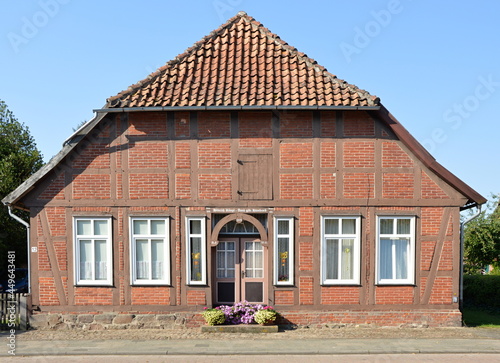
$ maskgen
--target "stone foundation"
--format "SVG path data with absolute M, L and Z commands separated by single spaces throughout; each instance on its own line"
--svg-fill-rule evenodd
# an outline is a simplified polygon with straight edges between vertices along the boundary
M 281 317 L 277 323 L 284 326 L 315 327 L 327 326 L 334 327 L 364 326 L 371 327 L 389 326 L 402 327 L 458 327 L 462 325 L 462 316 L 460 310 L 418 310 L 396 311 L 291 311 L 281 312 Z M 142 329 L 182 329 L 206 325 L 200 313 L 186 312 L 180 312 L 169 314 L 142 314 L 102 313 L 93 314 L 87 313 L 36 313 L 29 318 L 30 327 L 36 329 L 61 330 L 68 329 L 97 330 Z
M 154 314 L 120 314 L 116 313 L 84 314 L 39 313 L 30 316 L 29 323 L 31 328 L 38 329 L 58 330 L 71 329 L 94 330 L 109 330 L 132 329 L 183 329 L 187 327 L 201 326 L 201 315 L 198 317 L 192 313 Z

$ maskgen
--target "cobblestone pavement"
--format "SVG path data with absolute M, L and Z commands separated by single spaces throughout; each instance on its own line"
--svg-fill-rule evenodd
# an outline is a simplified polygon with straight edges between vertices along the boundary
M 324 327 L 304 327 L 292 330 L 282 329 L 277 333 L 265 334 L 239 333 L 202 333 L 199 328 L 188 328 L 175 330 L 147 329 L 101 330 L 33 330 L 25 332 L 17 331 L 17 337 L 20 341 L 39 340 L 102 340 L 136 340 L 201 339 L 219 340 L 238 339 L 273 339 L 277 340 L 290 339 L 333 339 L 337 338 L 354 339 L 372 338 L 383 339 L 401 338 L 418 339 L 500 339 L 500 329 L 474 328 L 399 328 L 391 327 L 377 328 L 360 326 L 356 327 Z
M 58 362 L 77 363 L 86 362 L 129 363 L 143 362 L 154 363 L 162 362 L 175 363 L 277 363 L 283 362 L 290 363 L 306 363 L 310 362 L 319 363 L 390 363 L 394 362 L 415 363 L 465 363 L 472 362 L 491 363 L 500 361 L 500 354 L 390 354 L 378 355 L 354 354 L 352 355 L 316 355 L 312 356 L 294 355 L 261 355 L 245 356 L 237 355 L 215 356 L 170 356 L 166 357 L 141 355 L 142 356 L 120 356 L 98 355 L 89 357 L 83 356 L 56 356 L 34 357 L 15 357 L 3 358 L 2 362 L 9 363 L 27 363 Z

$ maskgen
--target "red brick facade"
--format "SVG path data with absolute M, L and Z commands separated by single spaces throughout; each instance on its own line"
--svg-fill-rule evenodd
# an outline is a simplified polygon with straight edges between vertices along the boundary
M 210 216 L 210 208 L 264 208 L 268 216 L 266 229 L 271 232 L 273 215 L 294 217 L 295 253 L 294 285 L 288 286 L 275 285 L 272 278 L 274 241 L 270 232 L 268 249 L 268 303 L 276 306 L 289 322 L 303 324 L 318 324 L 329 322 L 392 325 L 418 322 L 439 325 L 456 325 L 459 320 L 458 306 L 454 298 L 458 293 L 458 210 L 464 199 L 421 164 L 403 144 L 386 131 L 383 123 L 363 112 L 288 112 L 276 115 L 270 112 L 139 112 L 121 115 L 111 114 L 103 120 L 96 138 L 88 137 L 71 160 L 71 168 L 56 168 L 52 176 L 34 190 L 25 203 L 44 206 L 33 210 L 33 245 L 39 248 L 32 261 L 34 302 L 43 312 L 70 311 L 77 307 L 88 307 L 88 311 L 108 311 L 109 307 L 123 311 L 163 311 L 176 310 L 197 311 L 214 301 L 212 256 L 215 250 L 209 246 L 212 223 L 207 221 L 207 285 L 190 287 L 186 283 L 186 240 L 184 218 L 189 215 Z M 325 286 L 320 282 L 321 238 L 320 220 L 323 215 L 361 216 L 361 278 L 359 286 Z M 163 286 L 133 286 L 131 281 L 129 216 L 168 216 L 170 223 L 170 284 Z M 410 286 L 377 286 L 375 276 L 377 215 L 416 216 L 415 255 L 415 283 Z M 95 217 L 111 215 L 113 232 L 113 286 L 75 286 L 73 216 Z M 239 194 L 238 157 L 242 155 L 272 155 L 271 199 L 263 200 L 242 200 Z M 388 135 L 380 139 L 376 135 Z

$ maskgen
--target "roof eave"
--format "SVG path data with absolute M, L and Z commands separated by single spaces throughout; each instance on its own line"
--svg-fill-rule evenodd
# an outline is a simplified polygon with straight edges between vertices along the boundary
M 382 104 L 380 108 L 376 113 L 377 116 L 387 123 L 387 124 L 396 135 L 415 155 L 422 163 L 456 190 L 467 198 L 468 198 L 467 203 L 462 206 L 461 210 L 469 209 L 470 208 L 481 205 L 487 202 L 487 199 L 481 195 L 452 173 L 439 163 L 435 159 L 402 125 Z
M 267 110 L 295 110 L 293 111 L 302 110 L 308 111 L 322 110 L 353 111 L 357 110 L 372 111 L 379 111 L 381 106 L 319 106 L 297 105 L 263 105 L 259 106 L 163 106 L 141 107 L 106 108 L 92 110 L 96 113 L 113 113 L 136 112 L 151 112 L 174 111 L 244 111 Z
M 20 202 L 24 196 L 34 188 L 35 184 L 56 168 L 59 163 L 70 153 L 91 130 L 106 116 L 106 113 L 96 114 L 96 115 L 69 138 L 64 142 L 63 147 L 51 160 L 34 173 L 14 190 L 2 199 L 2 203 L 5 205 L 9 205 L 21 209 L 25 209 Z

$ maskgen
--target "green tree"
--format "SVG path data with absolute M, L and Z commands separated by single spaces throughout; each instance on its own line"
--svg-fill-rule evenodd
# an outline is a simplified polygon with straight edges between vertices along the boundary
M 4 101 L 0 100 L 0 200 L 2 199 L 16 188 L 26 179 L 43 165 L 42 155 L 38 151 L 34 140 L 30 134 L 28 128 L 18 122 L 14 115 L 8 108 Z M 26 228 L 9 216 L 7 207 L 0 203 L 0 270 L 3 270 L 7 264 L 7 251 L 11 250 L 16 252 L 16 266 L 20 266 L 26 263 L 27 259 L 26 240 Z M 22 211 L 16 211 L 17 215 L 27 221 L 29 221 L 29 213 Z
M 464 256 L 466 264 L 466 273 L 477 273 L 486 266 L 491 265 L 498 271 L 500 268 L 500 208 L 498 204 L 498 196 L 492 196 L 492 200 L 489 204 L 487 211 L 481 213 L 478 217 L 467 224 L 465 229 L 464 242 Z

